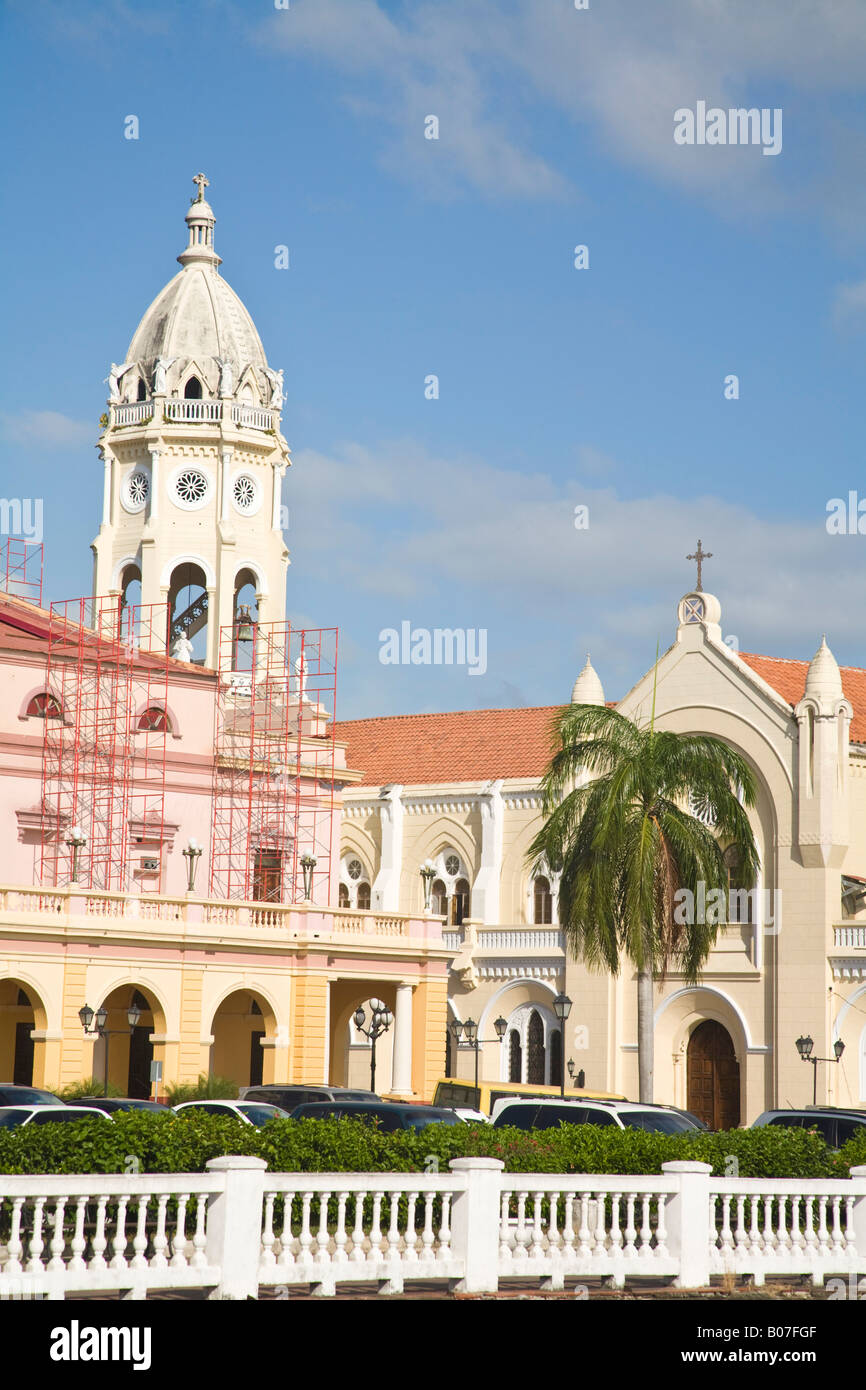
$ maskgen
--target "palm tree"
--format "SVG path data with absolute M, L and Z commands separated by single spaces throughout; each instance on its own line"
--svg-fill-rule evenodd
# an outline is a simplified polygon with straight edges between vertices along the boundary
M 653 719 L 643 728 L 612 709 L 595 705 L 569 705 L 556 720 L 554 731 L 558 746 L 542 782 L 544 824 L 531 844 L 527 858 L 560 873 L 559 916 L 570 950 L 590 967 L 618 974 L 623 954 L 637 970 L 639 1085 L 641 1103 L 653 1100 L 653 982 L 672 968 L 695 984 L 726 913 L 689 911 L 689 903 L 728 903 L 730 859 L 737 863 L 738 884 L 752 886 L 760 859 L 745 808 L 755 805 L 755 780 L 745 759 L 716 737 L 656 730 Z

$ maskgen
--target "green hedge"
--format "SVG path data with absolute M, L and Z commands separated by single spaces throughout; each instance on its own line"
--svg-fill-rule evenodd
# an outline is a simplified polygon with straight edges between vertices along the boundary
M 818 1135 L 799 1129 L 765 1128 L 670 1136 L 605 1127 L 579 1126 L 532 1132 L 483 1125 L 431 1126 L 420 1133 L 383 1134 L 359 1120 L 271 1121 L 261 1132 L 228 1118 L 199 1114 L 193 1117 L 126 1111 L 105 1122 L 85 1117 L 79 1122 L 0 1131 L 0 1173 L 163 1172 L 200 1172 L 209 1159 L 224 1154 L 250 1154 L 266 1158 L 270 1171 L 410 1172 L 446 1170 L 449 1159 L 461 1156 L 490 1156 L 502 1159 L 508 1172 L 656 1174 L 664 1161 L 689 1159 L 709 1162 L 718 1176 L 820 1178 L 846 1175 L 849 1165 L 866 1162 L 866 1135 L 848 1144 L 840 1156 L 833 1154 Z

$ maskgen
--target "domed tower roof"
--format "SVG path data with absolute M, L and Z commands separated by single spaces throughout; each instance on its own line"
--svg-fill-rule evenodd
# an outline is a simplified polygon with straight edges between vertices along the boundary
M 213 358 L 233 361 L 238 372 L 248 365 L 261 369 L 267 368 L 266 355 L 251 316 L 240 299 L 218 272 L 220 261 L 213 248 L 214 213 L 203 197 L 204 175 L 198 175 L 199 197 L 193 201 L 185 218 L 189 231 L 189 245 L 177 258 L 184 267 L 160 292 L 145 313 L 132 339 L 127 355 L 127 361 L 150 363 L 157 359 L 194 359 Z
M 586 661 L 574 685 L 572 693 L 572 703 L 581 704 L 597 705 L 601 706 L 605 704 L 604 690 L 600 679 L 591 664 L 589 654 L 587 654 Z
M 814 697 L 819 703 L 844 699 L 840 669 L 823 635 L 822 641 L 809 665 L 805 684 L 804 697 Z

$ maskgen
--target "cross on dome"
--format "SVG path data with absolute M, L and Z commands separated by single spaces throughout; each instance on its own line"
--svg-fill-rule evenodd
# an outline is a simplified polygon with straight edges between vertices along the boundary
M 198 198 L 191 201 L 204 202 L 204 188 L 209 186 L 209 181 L 204 174 L 200 172 L 192 180 L 198 187 Z

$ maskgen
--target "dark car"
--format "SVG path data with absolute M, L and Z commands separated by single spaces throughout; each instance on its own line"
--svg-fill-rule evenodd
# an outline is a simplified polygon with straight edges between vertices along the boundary
M 847 1110 L 828 1107 L 806 1107 L 802 1109 L 776 1110 L 766 1111 L 753 1122 L 752 1128 L 768 1126 L 811 1129 L 816 1130 L 824 1139 L 829 1148 L 839 1149 L 850 1139 L 863 1131 L 866 1126 L 866 1111 Z
M 18 1106 L 51 1105 L 63 1104 L 59 1097 L 45 1090 L 15 1083 L 0 1083 L 0 1107 Z
M 385 1102 L 355 1103 L 349 1101 L 301 1104 L 290 1114 L 292 1120 L 338 1118 L 359 1119 L 376 1124 L 382 1132 L 393 1132 L 401 1130 L 420 1130 L 431 1124 L 457 1125 L 464 1123 L 453 1110 L 439 1107 L 420 1105 L 406 1105 Z
M 95 1108 L 109 1115 L 117 1112 L 138 1111 L 156 1112 L 164 1115 L 170 1112 L 167 1107 L 150 1100 L 131 1098 L 102 1097 L 83 1096 L 72 1098 L 66 1102 L 69 1106 Z
M 259 1085 L 239 1088 L 239 1100 L 260 1103 L 273 1104 L 290 1113 L 300 1104 L 333 1101 L 378 1102 L 380 1097 L 370 1091 L 315 1084 L 268 1083 Z

